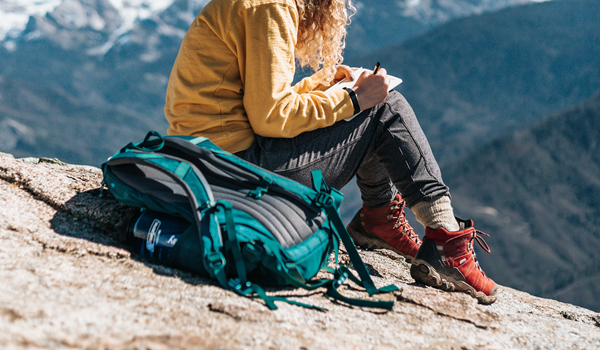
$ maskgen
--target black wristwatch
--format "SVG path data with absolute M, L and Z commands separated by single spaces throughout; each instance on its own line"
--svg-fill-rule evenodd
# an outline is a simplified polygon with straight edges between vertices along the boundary
M 357 114 L 361 112 L 360 106 L 355 93 L 351 88 L 345 87 L 344 90 L 346 90 L 348 93 L 351 99 L 354 109 L 354 114 Z

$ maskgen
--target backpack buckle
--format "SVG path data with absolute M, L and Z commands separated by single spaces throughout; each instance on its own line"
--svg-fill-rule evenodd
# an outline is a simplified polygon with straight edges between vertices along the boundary
M 225 266 L 226 262 L 224 257 L 221 253 L 217 252 L 211 252 L 205 256 L 205 259 L 209 266 L 213 271 L 218 269 L 222 269 Z
M 348 278 L 348 273 L 344 271 L 337 270 L 334 279 L 333 284 L 334 288 L 337 288 L 344 284 L 345 282 Z
M 257 264 L 260 261 L 264 258 L 266 252 L 264 247 L 260 241 L 251 241 L 243 245 L 242 249 L 242 253 L 244 260 L 249 259 L 247 260 Z
M 246 284 L 242 284 L 238 278 L 234 278 L 229 280 L 229 285 L 233 291 L 237 292 L 239 294 L 243 295 L 247 295 L 253 292 L 251 288 L 251 283 L 249 282 L 244 283 Z
M 273 182 L 274 181 L 268 178 L 261 178 L 260 181 L 259 185 L 254 189 L 250 191 L 249 190 L 248 196 L 249 196 L 256 199 L 260 199 L 264 193 L 268 192 L 269 188 L 269 187 Z
M 329 194 L 324 192 L 319 192 L 316 197 L 315 200 L 315 204 L 320 207 L 332 207 L 334 203 L 333 197 Z

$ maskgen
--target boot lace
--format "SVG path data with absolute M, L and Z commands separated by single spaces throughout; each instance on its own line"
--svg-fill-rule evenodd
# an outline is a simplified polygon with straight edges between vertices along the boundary
M 491 253 L 491 251 L 488 245 L 485 241 L 481 235 L 485 236 L 490 237 L 490 235 L 478 230 L 474 230 L 471 237 L 471 241 L 468 244 L 468 249 L 472 254 L 472 259 L 474 260 L 475 264 L 477 267 L 486 278 L 487 276 L 485 273 L 481 268 L 476 257 L 476 253 L 475 252 L 472 244 L 473 240 L 476 240 L 477 242 L 485 252 L 490 253 Z
M 388 219 L 393 220 L 395 219 L 396 221 L 393 227 L 395 229 L 402 228 L 401 233 L 406 235 L 412 240 L 418 244 L 422 243 L 420 239 L 412 227 L 408 222 L 405 216 L 404 210 L 406 207 L 406 202 L 403 200 L 400 201 L 396 200 L 391 202 L 391 207 L 390 205 L 391 212 L 388 216 Z

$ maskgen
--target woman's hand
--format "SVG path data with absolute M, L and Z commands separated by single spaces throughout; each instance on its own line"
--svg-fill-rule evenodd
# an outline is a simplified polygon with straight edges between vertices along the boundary
M 385 69 L 381 67 L 376 74 L 366 71 L 361 74 L 357 80 L 356 84 L 352 88 L 356 95 L 361 110 L 368 109 L 383 101 L 388 95 L 390 80 Z
M 338 83 L 340 81 L 344 79 L 351 81 L 355 80 L 354 79 L 352 74 L 354 69 L 346 65 L 340 65 L 336 67 L 337 69 L 336 73 L 334 77 L 334 83 Z

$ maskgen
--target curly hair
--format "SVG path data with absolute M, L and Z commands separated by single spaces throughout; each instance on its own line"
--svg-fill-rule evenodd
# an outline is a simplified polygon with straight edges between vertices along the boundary
M 316 72 L 321 66 L 324 71 L 322 83 L 327 84 L 332 80 L 336 70 L 335 66 L 343 61 L 342 53 L 345 46 L 346 27 L 350 22 L 350 18 L 357 12 L 351 0 L 296 0 L 299 16 L 298 40 L 296 46 L 296 58 L 300 67 L 309 67 Z

